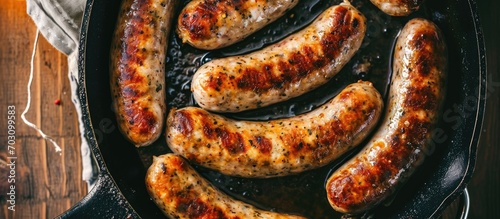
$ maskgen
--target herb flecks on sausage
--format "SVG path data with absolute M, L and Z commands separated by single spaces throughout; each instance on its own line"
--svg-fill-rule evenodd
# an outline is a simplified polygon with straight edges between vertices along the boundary
M 169 147 L 175 152 L 198 164 L 217 170 L 225 174 L 246 177 L 272 177 L 293 174 L 323 166 L 329 163 L 360 143 L 375 126 L 381 114 L 383 105 L 380 95 L 370 82 L 358 82 L 348 86 L 329 102 L 308 113 L 290 118 L 266 121 L 237 121 L 207 111 L 196 107 L 190 107 L 172 110 L 168 116 L 166 136 Z

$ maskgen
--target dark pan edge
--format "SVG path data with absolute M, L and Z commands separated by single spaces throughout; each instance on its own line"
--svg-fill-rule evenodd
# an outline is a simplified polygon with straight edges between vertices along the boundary
M 478 50 L 479 70 L 479 83 L 478 92 L 479 96 L 475 118 L 475 124 L 473 130 L 473 135 L 469 147 L 469 158 L 466 171 L 460 182 L 453 192 L 445 198 L 432 214 L 429 218 L 437 218 L 457 197 L 463 193 L 471 179 L 474 172 L 477 153 L 477 149 L 483 124 L 485 106 L 486 104 L 486 90 L 487 84 L 485 79 L 487 78 L 486 56 L 483 32 L 478 12 L 476 0 L 468 0 L 469 8 L 471 13 L 476 34 L 476 41 Z
M 85 76 L 86 66 L 86 51 L 88 29 L 94 4 L 94 0 L 87 0 L 83 16 L 82 21 L 78 51 L 78 80 L 77 89 L 80 102 L 80 107 L 82 111 L 82 120 L 84 129 L 85 137 L 90 147 L 92 158 L 98 169 L 98 175 L 94 181 L 94 185 L 85 197 L 80 201 L 65 212 L 64 212 L 56 218 L 108 218 L 112 215 L 121 218 L 141 218 L 123 195 L 113 178 L 108 171 L 97 142 L 88 105 Z

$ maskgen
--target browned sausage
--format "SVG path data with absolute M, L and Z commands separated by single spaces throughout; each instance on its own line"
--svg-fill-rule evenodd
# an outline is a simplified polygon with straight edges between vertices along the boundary
M 423 0 L 371 0 L 372 3 L 385 13 L 392 16 L 406 16 L 418 10 Z
M 146 185 L 149 193 L 159 208 L 170 218 L 197 219 L 256 219 L 260 218 L 265 219 L 303 219 L 303 217 L 280 213 L 261 210 L 243 202 L 234 199 L 221 192 L 195 171 L 182 157 L 172 154 L 167 154 L 152 158 L 153 162 L 146 174 Z
M 210 50 L 225 47 L 233 44 L 241 40 L 282 16 L 299 2 L 299 0 L 254 0 L 250 1 L 236 0 L 193 0 L 186 5 L 179 15 L 178 22 L 177 31 L 183 42 L 191 45 L 196 48 Z
M 327 182 L 326 187 L 329 202 L 336 211 L 353 214 L 365 211 L 378 205 L 397 190 L 421 164 L 433 145 L 432 134 L 440 117 L 440 112 L 444 102 L 447 65 L 447 51 L 443 36 L 437 26 L 431 22 L 423 19 L 417 18 L 409 21 L 404 27 L 397 41 L 394 56 L 393 72 L 385 118 L 378 130 L 362 151 L 334 172 Z
M 211 111 L 224 112 L 235 112 L 253 109 L 279 102 L 301 95 L 324 84 L 337 74 L 358 50 L 364 38 L 366 27 L 366 18 L 348 2 L 344 2 L 339 5 L 333 6 L 325 10 L 314 22 L 304 29 L 275 44 L 249 54 L 212 60 L 199 68 L 193 77 L 191 87 L 195 99 L 201 107 Z
M 199 108 L 191 107 L 171 111 L 168 117 L 166 134 L 169 147 L 175 152 L 198 164 L 217 170 L 225 174 L 246 177 L 270 177 L 287 175 L 297 173 L 326 165 L 360 143 L 374 128 L 382 112 L 383 102 L 379 93 L 369 82 L 358 82 L 348 86 L 329 102 L 310 112 L 295 117 L 266 121 L 238 121 L 230 119 L 211 113 Z
M 165 73 L 164 64 L 168 35 L 175 6 L 177 0 L 125 0 L 122 5 L 113 38 L 110 57 L 110 82 L 113 104 L 119 125 L 120 130 L 128 140 L 137 146 L 146 146 L 155 141 L 161 134 L 164 123 L 166 110 L 165 99 Z

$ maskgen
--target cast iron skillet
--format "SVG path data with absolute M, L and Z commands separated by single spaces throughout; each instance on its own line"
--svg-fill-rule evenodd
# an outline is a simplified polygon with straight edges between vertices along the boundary
M 390 76 L 390 59 L 394 38 L 407 20 L 413 17 L 425 17 L 436 23 L 444 33 L 449 50 L 449 61 L 448 94 L 440 127 L 441 134 L 435 140 L 435 151 L 402 189 L 388 202 L 365 215 L 377 218 L 436 218 L 464 189 L 472 176 L 483 115 L 486 91 L 486 74 L 484 45 L 474 0 L 457 0 L 427 1 L 420 11 L 407 18 L 393 18 L 383 14 L 366 0 L 353 0 L 352 4 L 359 8 L 368 19 L 368 30 L 362 47 L 358 53 L 331 82 L 310 93 L 286 102 L 261 109 L 243 113 L 226 115 L 234 118 L 262 120 L 290 116 L 308 111 L 330 99 L 343 87 L 359 79 L 371 80 L 385 97 Z M 170 152 L 163 136 L 151 146 L 138 149 L 124 139 L 117 127 L 115 116 L 111 108 L 108 65 L 110 44 L 120 1 L 88 0 L 83 20 L 79 52 L 79 90 L 86 136 L 98 167 L 99 173 L 95 186 L 85 198 L 61 216 L 65 218 L 75 217 L 90 218 L 162 218 L 163 216 L 148 195 L 144 183 L 145 172 L 150 164 L 152 156 Z M 198 171 L 223 191 L 237 198 L 266 209 L 300 214 L 312 218 L 338 218 L 342 215 L 333 211 L 326 200 L 324 182 L 328 175 L 341 162 L 356 153 L 357 149 L 328 166 L 301 174 L 273 179 L 244 179 L 224 176 L 214 171 L 196 167 Z M 243 53 L 265 46 L 308 24 L 313 18 L 329 5 L 338 4 L 341 0 L 304 0 L 284 17 L 245 40 L 231 47 L 211 52 L 202 51 L 180 44 L 173 30 L 170 37 L 167 71 L 168 107 L 179 107 L 196 104 L 189 93 L 189 80 L 196 67 L 213 58 Z M 368 70 L 358 67 L 371 62 L 371 66 Z M 182 1 L 177 11 L 187 2 Z

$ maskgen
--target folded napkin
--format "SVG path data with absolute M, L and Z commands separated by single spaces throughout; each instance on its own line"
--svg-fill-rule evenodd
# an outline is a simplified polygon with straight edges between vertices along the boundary
M 95 164 L 91 156 L 90 149 L 84 135 L 84 129 L 82 121 L 79 99 L 77 95 L 78 69 L 78 49 L 80 29 L 86 2 L 85 0 L 27 0 L 27 12 L 31 17 L 39 30 L 46 39 L 50 43 L 61 52 L 67 55 L 68 63 L 68 75 L 71 86 L 72 102 L 74 103 L 80 126 L 79 128 L 81 136 L 81 151 L 83 172 L 81 178 L 89 184 L 89 192 L 95 180 L 97 173 Z

